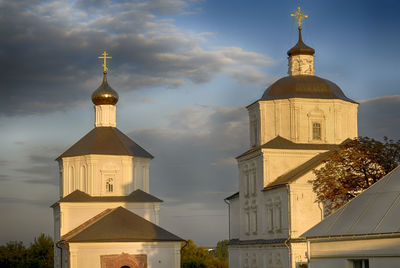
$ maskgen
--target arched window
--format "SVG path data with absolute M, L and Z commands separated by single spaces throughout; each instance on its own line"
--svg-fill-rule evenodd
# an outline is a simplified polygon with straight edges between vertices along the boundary
M 69 188 L 70 192 L 69 190 L 70 193 L 74 191 L 75 189 L 75 183 L 74 168 L 73 166 L 70 166 L 69 171 L 69 177 L 70 189 Z
M 87 177 L 86 166 L 84 165 L 82 166 L 81 167 L 81 174 L 80 179 L 81 181 L 80 186 L 80 190 L 84 192 L 88 191 L 87 190 Z
M 313 123 L 312 127 L 313 139 L 314 140 L 321 140 L 321 124 L 319 123 Z
M 113 180 L 112 178 L 108 178 L 106 181 L 106 192 L 111 193 L 113 192 L 114 185 L 113 184 Z
M 130 266 L 129 266 L 123 265 L 125 266 L 121 266 L 121 268 L 130 268 Z

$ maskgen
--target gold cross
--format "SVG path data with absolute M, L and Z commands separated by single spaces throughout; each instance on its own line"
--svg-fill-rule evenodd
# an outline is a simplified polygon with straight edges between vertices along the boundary
M 109 55 L 105 50 L 102 54 L 102 57 L 97 57 L 100 59 L 104 59 L 104 62 L 102 66 L 103 66 L 104 70 L 105 74 L 106 73 L 108 69 L 106 60 L 109 59 L 113 58 L 112 57 L 107 55 Z
M 301 30 L 301 26 L 302 24 L 304 19 L 309 17 L 308 16 L 308 15 L 302 13 L 300 9 L 300 6 L 298 6 L 296 13 L 290 15 L 293 17 L 296 17 L 297 22 L 299 30 L 300 28 Z

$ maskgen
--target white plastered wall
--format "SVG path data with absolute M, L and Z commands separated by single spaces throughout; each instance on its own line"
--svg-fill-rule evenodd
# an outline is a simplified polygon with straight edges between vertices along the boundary
M 283 245 L 278 246 L 274 247 L 270 246 L 261 246 L 242 245 L 238 246 L 229 246 L 228 250 L 229 252 L 229 268 L 236 268 L 269 267 L 285 268 L 288 267 L 288 252 L 287 248 Z
M 100 256 L 105 255 L 120 254 L 124 253 L 131 254 L 143 254 L 147 255 L 147 268 L 180 268 L 180 242 L 126 242 L 122 243 L 69 243 L 69 258 L 70 264 L 69 268 L 79 268 L 84 267 L 99 268 L 101 267 Z
M 400 259 L 400 238 L 389 238 L 363 239 L 361 235 L 359 240 L 350 240 L 325 242 L 321 241 L 320 242 L 311 240 L 310 252 L 311 258 L 310 263 L 312 268 L 333 268 L 339 267 L 352 268 L 351 264 L 351 260 L 358 259 L 369 259 L 369 268 L 395 268 L 399 267 Z
M 263 145 L 277 136 L 283 137 L 296 143 L 317 143 L 338 144 L 347 139 L 357 137 L 357 116 L 358 104 L 336 99 L 318 99 L 293 98 L 289 99 L 269 100 L 261 100 L 249 106 L 248 108 L 250 123 L 257 122 L 257 127 L 250 125 L 250 138 L 258 137 L 257 145 Z M 321 123 L 321 140 L 313 140 L 312 131 L 312 123 Z M 255 129 L 258 133 L 254 134 Z M 251 140 L 252 147 L 254 142 Z
M 54 209 L 55 219 L 60 231 L 55 230 L 55 239 L 57 242 L 59 238 L 88 220 L 99 214 L 107 209 L 121 206 L 131 211 L 141 217 L 159 226 L 159 215 L 160 203 L 134 203 L 112 202 L 87 202 L 85 203 L 61 203 L 56 207 Z M 61 213 L 57 216 L 58 211 Z
M 240 205 L 239 198 L 236 198 L 229 200 L 229 210 L 230 208 L 229 216 L 229 220 L 230 228 L 229 227 L 230 236 L 229 234 L 230 239 L 239 239 L 240 233 L 240 215 L 239 217 L 240 209 Z
M 320 153 L 326 152 L 326 150 L 298 150 L 276 149 L 262 149 L 263 157 L 263 167 L 264 171 L 263 182 L 263 187 L 265 187 L 272 182 L 276 180 L 279 176 L 283 175 L 293 169 L 304 163 Z
M 140 189 L 149 193 L 149 175 L 150 159 L 130 156 L 108 155 L 82 155 L 84 156 L 65 157 L 60 160 L 60 171 L 61 180 L 60 197 L 63 197 L 78 189 L 93 196 L 126 196 L 136 189 Z M 114 183 L 113 192 L 106 192 L 106 179 L 112 178 Z
M 95 112 L 95 127 L 116 127 L 116 106 L 114 105 L 96 105 L 94 106 Z

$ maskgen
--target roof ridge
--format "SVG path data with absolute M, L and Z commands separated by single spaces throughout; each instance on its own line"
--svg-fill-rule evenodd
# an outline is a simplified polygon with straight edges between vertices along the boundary
M 127 135 L 117 128 L 115 126 L 115 133 L 118 137 L 123 136 L 121 137 L 126 138 L 128 139 L 141 149 L 150 155 L 151 159 L 152 158 L 154 157 L 145 149 L 137 143 Z M 125 144 L 119 139 L 119 140 L 125 147 Z
M 117 139 L 119 143 L 120 143 L 127 154 L 129 154 L 130 153 L 128 149 L 125 147 L 127 147 L 126 144 L 121 141 L 119 136 L 116 132 L 115 130 L 116 130 L 122 133 L 117 127 L 111 127 L 112 133 L 118 137 L 118 139 Z M 134 142 L 137 146 L 137 143 L 132 140 L 132 142 Z
M 61 240 L 67 240 L 71 238 L 75 235 L 79 233 L 87 228 L 91 226 L 103 218 L 107 215 L 114 211 L 119 207 L 115 208 L 110 208 L 105 210 L 93 217 L 79 225 L 78 226 L 67 233 L 63 235 Z

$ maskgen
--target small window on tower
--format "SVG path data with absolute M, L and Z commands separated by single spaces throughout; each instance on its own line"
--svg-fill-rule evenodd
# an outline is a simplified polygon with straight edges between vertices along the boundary
M 113 192 L 113 180 L 112 178 L 108 178 L 106 182 L 106 192 L 110 192 L 109 193 Z
M 319 123 L 313 123 L 313 140 L 321 140 L 321 124 Z

